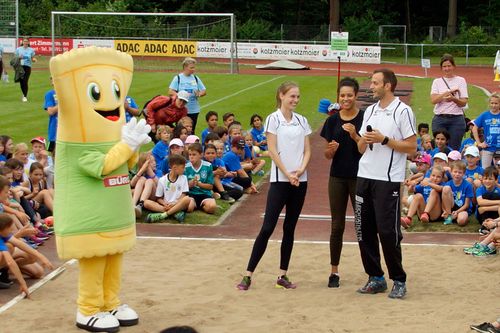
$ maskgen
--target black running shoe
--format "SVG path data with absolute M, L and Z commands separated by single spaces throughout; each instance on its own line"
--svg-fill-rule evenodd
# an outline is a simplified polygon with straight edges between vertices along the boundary
M 340 279 L 339 275 L 335 274 L 331 274 L 329 277 L 328 286 L 330 288 L 339 288 L 340 284 Z

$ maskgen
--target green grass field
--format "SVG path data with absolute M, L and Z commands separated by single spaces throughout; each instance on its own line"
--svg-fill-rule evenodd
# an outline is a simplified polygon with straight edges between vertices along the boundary
M 336 84 L 337 80 L 336 76 L 325 77 L 303 76 L 249 75 L 240 75 L 199 73 L 209 93 L 201 100 L 202 108 L 197 135 L 205 128 L 204 114 L 211 109 L 219 113 L 219 120 L 222 124 L 222 113 L 233 112 L 245 128 L 249 127 L 250 116 L 255 113 L 265 117 L 275 109 L 275 96 L 277 87 L 284 81 L 291 80 L 300 84 L 301 100 L 297 111 L 307 117 L 313 129 L 319 129 L 325 119 L 324 115 L 317 112 L 317 105 L 321 98 L 335 99 Z M 29 102 L 22 103 L 19 85 L 12 82 L 8 84 L 0 83 L 0 133 L 12 136 L 15 143 L 24 142 L 29 143 L 30 139 L 36 136 L 46 136 L 47 132 L 48 117 L 43 109 L 44 93 L 50 89 L 48 70 L 36 70 L 36 64 L 30 80 Z M 164 72 L 135 72 L 129 96 L 134 97 L 140 107 L 153 96 L 166 93 L 173 74 Z M 418 122 L 430 123 L 433 115 L 429 95 L 432 79 L 404 79 L 413 81 L 413 94 L 411 103 Z M 469 85 L 470 100 L 467 115 L 472 119 L 486 109 L 488 99 L 481 90 Z M 228 206 L 222 202 L 218 215 L 200 218 L 199 213 L 188 216 L 186 223 L 214 224 Z M 358 78 L 360 83 L 368 78 Z M 152 147 L 151 143 L 147 148 Z

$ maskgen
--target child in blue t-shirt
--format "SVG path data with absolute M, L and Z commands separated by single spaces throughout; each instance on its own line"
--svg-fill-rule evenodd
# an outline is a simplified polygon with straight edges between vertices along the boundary
M 472 201 L 474 194 L 472 185 L 463 178 L 465 173 L 466 167 L 465 163 L 462 161 L 456 161 L 451 164 L 451 173 L 452 179 L 445 184 L 442 191 L 442 200 L 444 224 L 449 225 L 453 223 L 453 219 L 457 221 L 458 225 L 463 226 L 467 224 L 469 215 L 471 213 Z
M 152 151 L 152 156 L 153 154 L 157 166 L 160 166 L 164 160 L 168 157 L 169 144 L 172 135 L 172 131 L 170 127 L 165 125 L 158 125 L 156 132 L 156 137 L 158 141 L 154 147 Z M 158 178 L 163 176 L 161 168 L 156 168 L 156 174 Z
M 50 153 L 55 150 L 55 146 L 57 133 L 58 115 L 58 103 L 57 96 L 54 89 L 50 89 L 45 95 L 43 108 L 49 116 L 48 131 L 48 136 L 47 138 L 49 142 L 47 149 Z M 51 76 L 50 80 L 52 87 L 53 85 L 52 78 Z
M 424 179 L 417 185 L 412 185 L 409 187 L 409 191 L 414 193 L 409 205 L 407 216 L 401 217 L 401 225 L 405 228 L 409 227 L 412 223 L 412 219 L 415 215 L 420 216 L 420 220 L 424 223 L 438 219 L 441 215 L 441 203 L 440 196 L 443 185 L 442 181 L 444 176 L 444 171 L 442 167 L 438 166 L 434 166 L 431 171 L 430 177 Z M 436 193 L 434 194 L 431 202 L 428 202 L 432 192 Z
M 490 218 L 495 219 L 499 217 L 500 201 L 500 189 L 496 185 L 498 176 L 498 172 L 496 168 L 492 166 L 485 168 L 483 173 L 482 182 L 482 186 L 477 189 L 476 194 L 477 201 L 478 207 L 477 213 L 478 217 L 478 221 L 482 224 L 486 219 Z
M 478 147 L 483 150 L 481 158 L 482 160 L 482 167 L 485 168 L 491 165 L 494 152 L 498 149 L 500 149 L 500 93 L 493 93 L 489 99 L 490 110 L 483 112 L 480 116 L 473 120 L 474 126 L 472 130 L 473 135 Z M 483 127 L 484 135 L 484 140 L 482 143 L 480 140 L 478 129 Z
M 204 160 L 211 163 L 213 169 L 214 177 L 214 198 L 216 194 L 220 195 L 221 199 L 230 203 L 233 203 L 242 196 L 243 192 L 237 189 L 229 189 L 227 192 L 221 181 L 221 178 L 224 178 L 228 172 L 222 159 L 217 157 L 217 151 L 215 145 L 211 144 L 206 144 L 204 152 Z
M 445 153 L 447 156 L 452 149 L 448 146 L 448 142 L 450 138 L 450 136 L 449 132 L 445 129 L 437 129 L 439 130 L 433 132 L 434 136 L 435 147 L 431 152 L 431 156 L 434 157 L 434 155 L 440 152 Z
M 215 200 L 212 196 L 212 192 L 214 181 L 214 177 L 212 165 L 208 162 L 202 160 L 202 145 L 199 143 L 194 143 L 189 146 L 188 150 L 189 162 L 186 166 L 184 173 L 188 179 L 189 189 L 189 196 L 193 198 L 195 202 L 196 208 L 202 210 L 207 213 L 211 214 L 215 213 L 216 208 L 217 208 Z
M 423 135 L 425 135 L 429 133 L 429 124 L 427 123 L 419 123 L 417 127 L 418 132 L 417 143 L 417 150 L 420 151 L 422 150 L 422 139 Z
M 124 105 L 126 120 L 127 124 L 131 119 L 131 118 L 135 116 L 139 116 L 141 113 L 138 106 L 135 101 L 131 96 L 126 96 Z
M 250 124 L 252 128 L 250 132 L 253 140 L 253 145 L 259 149 L 259 154 L 263 156 L 267 156 L 268 152 L 267 139 L 263 125 L 263 121 L 261 116 L 257 114 L 252 115 L 250 120 Z
M 247 132 L 248 133 L 244 133 L 244 137 L 246 145 L 243 163 L 248 165 L 248 171 L 252 173 L 261 176 L 265 175 L 263 170 L 262 170 L 264 166 L 266 161 L 262 159 L 258 159 L 254 149 L 253 142 L 253 138 L 251 134 Z M 247 172 L 247 169 L 244 165 L 244 168 Z
M 206 137 L 209 133 L 210 133 L 214 131 L 214 130 L 218 125 L 218 113 L 214 111 L 208 111 L 205 117 L 207 124 L 208 127 L 204 130 L 203 131 L 201 135 L 201 141 L 204 145 Z
M 475 146 L 469 146 L 465 151 L 466 164 L 466 168 L 465 172 L 464 177 L 467 181 L 473 185 L 474 191 L 478 188 L 482 186 L 481 180 L 484 171 L 482 167 L 478 165 L 480 157 L 478 148 Z

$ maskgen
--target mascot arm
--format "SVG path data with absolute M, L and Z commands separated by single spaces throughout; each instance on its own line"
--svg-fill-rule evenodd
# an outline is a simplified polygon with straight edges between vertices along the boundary
M 136 165 L 138 161 L 139 154 L 140 153 L 136 152 L 129 158 L 128 163 L 128 167 L 130 171 L 135 165 Z
M 102 176 L 107 175 L 117 169 L 122 165 L 132 159 L 135 154 L 133 150 L 127 144 L 123 142 L 119 142 L 110 149 L 104 158 L 104 162 L 102 172 Z

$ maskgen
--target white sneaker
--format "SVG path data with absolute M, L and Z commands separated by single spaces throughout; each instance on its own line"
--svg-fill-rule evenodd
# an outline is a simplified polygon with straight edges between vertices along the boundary
M 111 313 L 118 321 L 121 327 L 122 326 L 130 326 L 137 325 L 139 321 L 139 318 L 137 313 L 131 308 L 126 304 L 122 304 L 115 309 L 110 311 L 110 315 Z
M 23 102 L 27 102 L 29 100 L 27 98 L 23 96 L 22 100 Z
M 120 324 L 118 320 L 112 315 L 108 312 L 100 312 L 90 316 L 85 316 L 78 311 L 77 310 L 76 323 L 76 327 L 92 332 L 118 332 L 120 328 Z

